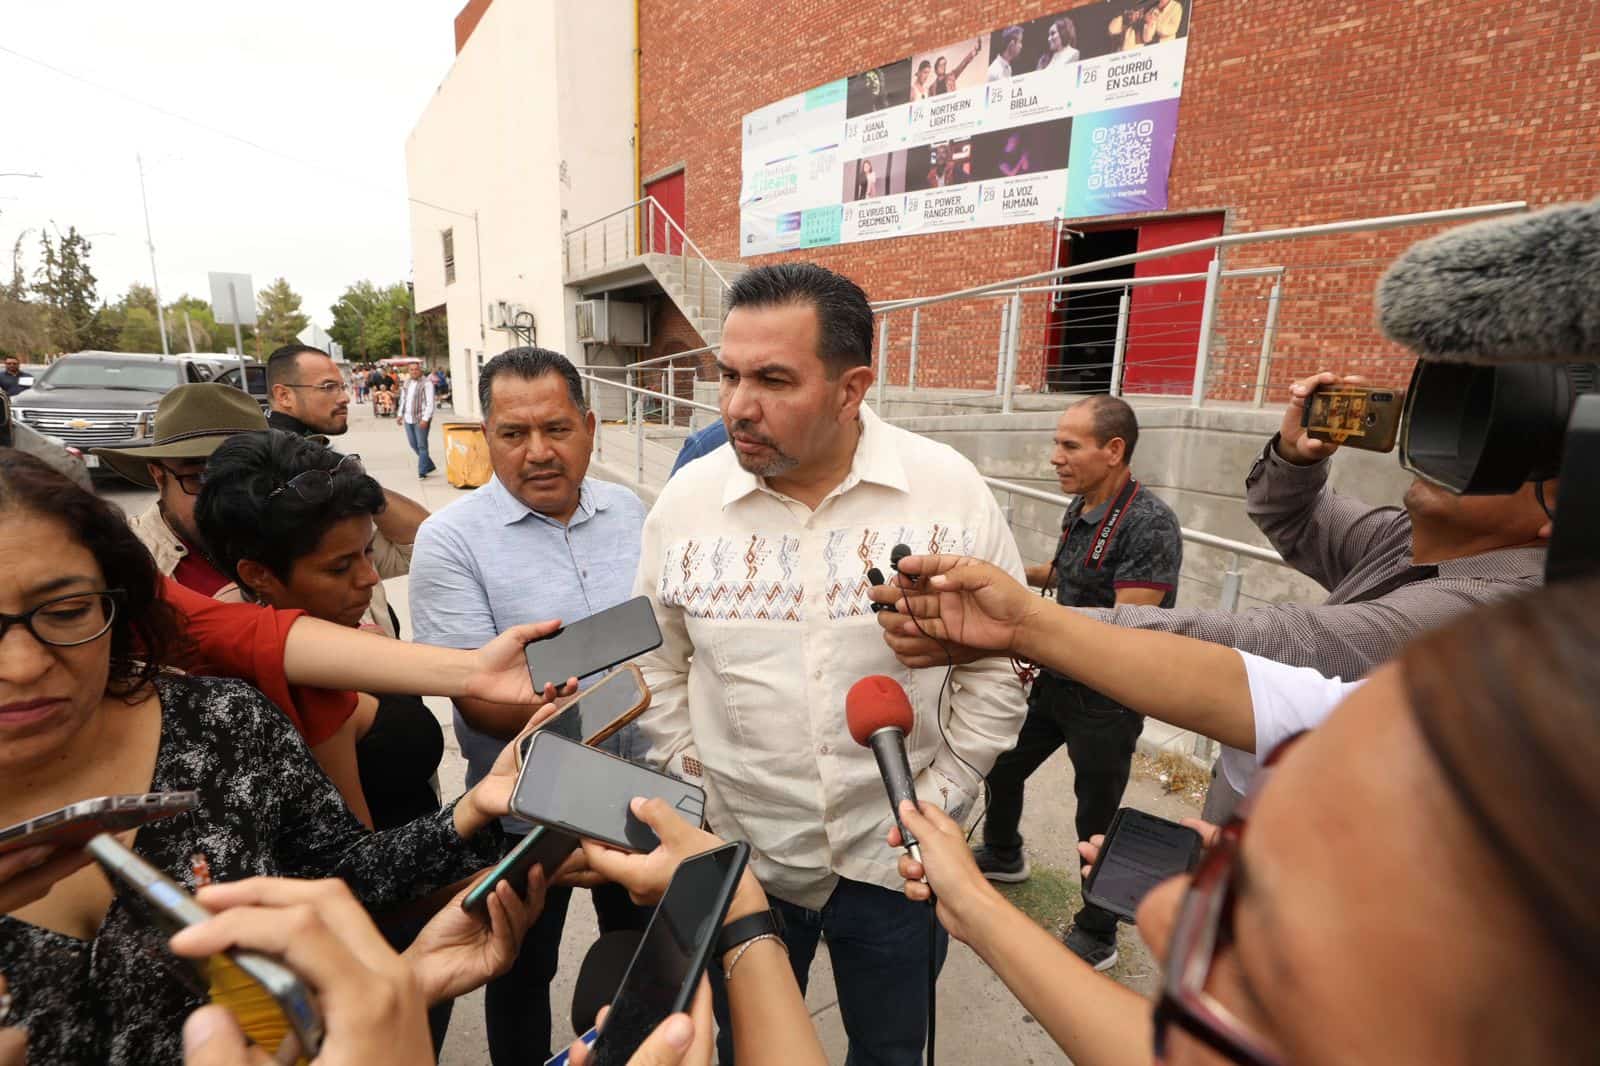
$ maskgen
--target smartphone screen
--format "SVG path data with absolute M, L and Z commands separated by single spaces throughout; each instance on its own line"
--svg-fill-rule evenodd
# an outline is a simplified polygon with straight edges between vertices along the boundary
M 563 627 L 550 636 L 526 645 L 525 656 L 533 682 L 540 690 L 548 682 L 560 685 L 571 677 L 582 678 L 610 668 L 659 647 L 662 638 L 648 598 L 640 596 Z
M 625 667 L 608 675 L 581 693 L 540 729 L 580 743 L 597 744 L 626 722 L 618 722 L 647 704 L 648 696 L 638 671 Z M 520 753 L 524 761 L 535 733 L 530 733 L 520 741 Z
M 631 851 L 648 852 L 660 845 L 655 833 L 628 810 L 633 797 L 662 798 L 686 820 L 697 827 L 703 823 L 705 794 L 699 787 L 542 730 L 535 732 L 510 802 L 511 811 L 519 817 Z
M 1088 901 L 1111 911 L 1125 921 L 1133 922 L 1138 905 L 1149 891 L 1162 881 L 1191 870 L 1201 853 L 1201 838 L 1193 829 L 1126 806 L 1117 812 L 1084 890 L 1084 896 Z
M 1313 438 L 1371 451 L 1386 452 L 1394 447 L 1403 410 L 1404 392 L 1387 390 L 1352 385 L 1319 388 L 1307 399 L 1302 417 L 1302 424 Z
M 749 845 L 737 842 L 684 860 L 675 872 L 649 924 L 633 960 L 623 978 L 594 1050 L 596 1066 L 626 1063 L 651 1032 L 670 1014 L 688 1009 L 749 856 Z

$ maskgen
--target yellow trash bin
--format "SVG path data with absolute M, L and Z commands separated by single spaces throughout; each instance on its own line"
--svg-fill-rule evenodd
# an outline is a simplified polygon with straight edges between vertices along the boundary
M 462 488 L 475 488 L 487 483 L 493 473 L 485 438 L 480 424 L 475 422 L 445 423 L 443 432 L 446 457 L 446 477 L 451 485 Z

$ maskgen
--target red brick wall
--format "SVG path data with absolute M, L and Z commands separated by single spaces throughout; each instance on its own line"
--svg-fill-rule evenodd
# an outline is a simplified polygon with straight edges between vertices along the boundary
M 1600 4 L 1496 0 L 1332 2 L 1328 0 L 1196 0 L 1170 191 L 1171 211 L 1225 210 L 1230 231 L 1248 231 L 1516 199 L 1536 205 L 1593 197 L 1600 184 Z M 906 0 L 800 0 L 782 5 L 713 0 L 641 0 L 642 172 L 649 174 L 681 160 L 687 165 L 686 231 L 713 258 L 737 258 L 741 117 L 747 112 L 818 84 L 1012 22 L 1075 6 L 1068 0 L 913 2 Z M 1271 377 L 1277 387 L 1319 364 L 1351 365 L 1389 381 L 1402 379 L 1411 361 L 1372 330 L 1371 288 L 1384 263 L 1428 231 L 1410 228 L 1369 235 L 1250 246 L 1227 253 L 1225 266 L 1283 265 L 1288 268 Z M 1038 224 L 816 249 L 803 254 L 859 280 L 874 299 L 924 295 L 1050 268 L 1054 226 Z M 991 385 L 994 379 L 1000 313 L 993 302 L 949 306 L 921 323 L 919 384 Z M 1254 382 L 1267 283 L 1239 282 L 1224 286 L 1211 377 L 1212 394 L 1242 399 Z M 1038 297 L 1027 306 L 1019 381 L 1025 387 L 1039 379 L 1045 308 Z M 891 318 L 890 378 L 904 381 L 909 322 Z

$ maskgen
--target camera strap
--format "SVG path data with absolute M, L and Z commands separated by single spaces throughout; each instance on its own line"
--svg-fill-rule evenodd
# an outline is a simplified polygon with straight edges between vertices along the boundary
M 1112 539 L 1133 500 L 1141 488 L 1140 483 L 1131 476 L 1113 499 L 1095 534 L 1085 561 L 1087 568 L 1096 570 L 1103 569 L 1107 550 Z

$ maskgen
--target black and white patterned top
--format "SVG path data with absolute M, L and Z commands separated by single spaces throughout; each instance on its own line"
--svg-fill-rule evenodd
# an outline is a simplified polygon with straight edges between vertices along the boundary
M 133 850 L 180 883 L 194 887 L 190 856 L 202 851 L 215 881 L 264 876 L 343 879 L 361 901 L 375 908 L 415 898 L 463 878 L 499 857 L 506 841 L 494 827 L 466 842 L 455 832 L 451 806 L 392 830 L 370 833 L 355 819 L 283 714 L 254 688 L 235 680 L 171 676 L 157 681 L 162 710 L 162 730 L 151 790 L 197 790 L 201 798 L 197 810 L 140 828 Z M 186 966 L 165 950 L 165 937 L 146 917 L 139 902 L 117 894 L 93 940 L 85 941 L 0 915 L 0 965 L 13 997 L 12 1023 L 28 1029 L 30 1063 L 181 1063 L 181 1027 L 188 1014 L 204 1002 L 203 985 L 196 986 Z

